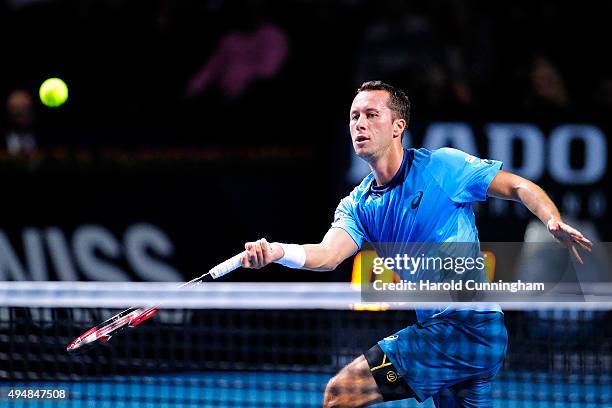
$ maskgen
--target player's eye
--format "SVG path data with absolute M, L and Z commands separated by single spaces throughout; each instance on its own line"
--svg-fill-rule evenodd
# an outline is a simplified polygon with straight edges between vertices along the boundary
M 378 114 L 373 112 L 369 112 L 367 115 L 368 118 L 370 118 L 378 116 Z
M 359 116 L 359 115 L 351 115 L 351 120 L 357 120 Z

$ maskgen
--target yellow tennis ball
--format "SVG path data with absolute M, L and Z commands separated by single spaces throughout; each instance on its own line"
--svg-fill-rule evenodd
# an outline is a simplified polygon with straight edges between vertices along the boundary
M 39 90 L 39 94 L 41 102 L 45 105 L 49 107 L 57 107 L 65 103 L 68 97 L 68 88 L 65 82 L 59 78 L 49 78 L 43 82 Z

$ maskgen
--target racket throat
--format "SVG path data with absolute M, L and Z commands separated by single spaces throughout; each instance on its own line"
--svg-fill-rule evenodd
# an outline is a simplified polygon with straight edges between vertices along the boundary
M 134 317 L 131 321 L 129 325 L 130 327 L 134 327 L 138 325 L 152 317 L 159 312 L 160 309 L 156 307 L 152 307 L 145 310 L 140 314 Z

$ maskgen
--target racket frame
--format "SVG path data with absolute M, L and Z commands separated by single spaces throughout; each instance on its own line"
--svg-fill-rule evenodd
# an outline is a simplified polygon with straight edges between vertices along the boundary
M 113 336 L 127 328 L 132 328 L 139 325 L 157 314 L 161 309 L 159 305 L 151 307 L 132 307 L 124 310 L 88 330 L 69 343 L 67 347 L 67 351 L 72 354 L 79 354 L 92 348 L 102 343 L 108 343 Z M 202 283 L 208 275 L 215 279 L 224 275 L 240 267 L 241 265 L 241 260 L 245 253 L 243 252 L 217 265 L 208 272 L 202 275 L 180 285 L 177 289 L 188 287 L 196 286 Z

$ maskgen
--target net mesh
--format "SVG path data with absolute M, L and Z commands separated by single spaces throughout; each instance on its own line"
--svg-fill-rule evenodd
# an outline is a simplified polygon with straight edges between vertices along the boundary
M 320 407 L 326 383 L 339 369 L 370 348 L 375 342 L 416 321 L 414 313 L 403 306 L 386 305 L 384 311 L 371 310 L 373 306 L 360 304 L 358 294 L 345 285 L 316 284 L 300 285 L 266 285 L 248 284 L 249 288 L 216 284 L 207 285 L 204 291 L 176 291 L 166 286 L 114 286 L 102 291 L 101 286 L 37 284 L 19 285 L 6 283 L 0 289 L 0 406 L 123 407 Z M 495 407 L 612 407 L 612 313 L 601 305 L 559 304 L 554 308 L 519 304 L 504 313 L 509 336 L 509 344 L 503 367 L 494 380 L 492 390 Z M 163 301 L 166 306 L 158 315 L 135 328 L 119 334 L 107 344 L 81 355 L 69 355 L 65 345 L 88 328 L 133 304 L 132 299 L 137 298 L 144 304 L 161 300 L 163 292 L 168 295 Z M 45 390 L 66 390 L 65 399 L 10 398 L 9 390 Z M 380 404 L 393 407 L 433 406 L 431 400 L 419 405 L 413 400 Z

